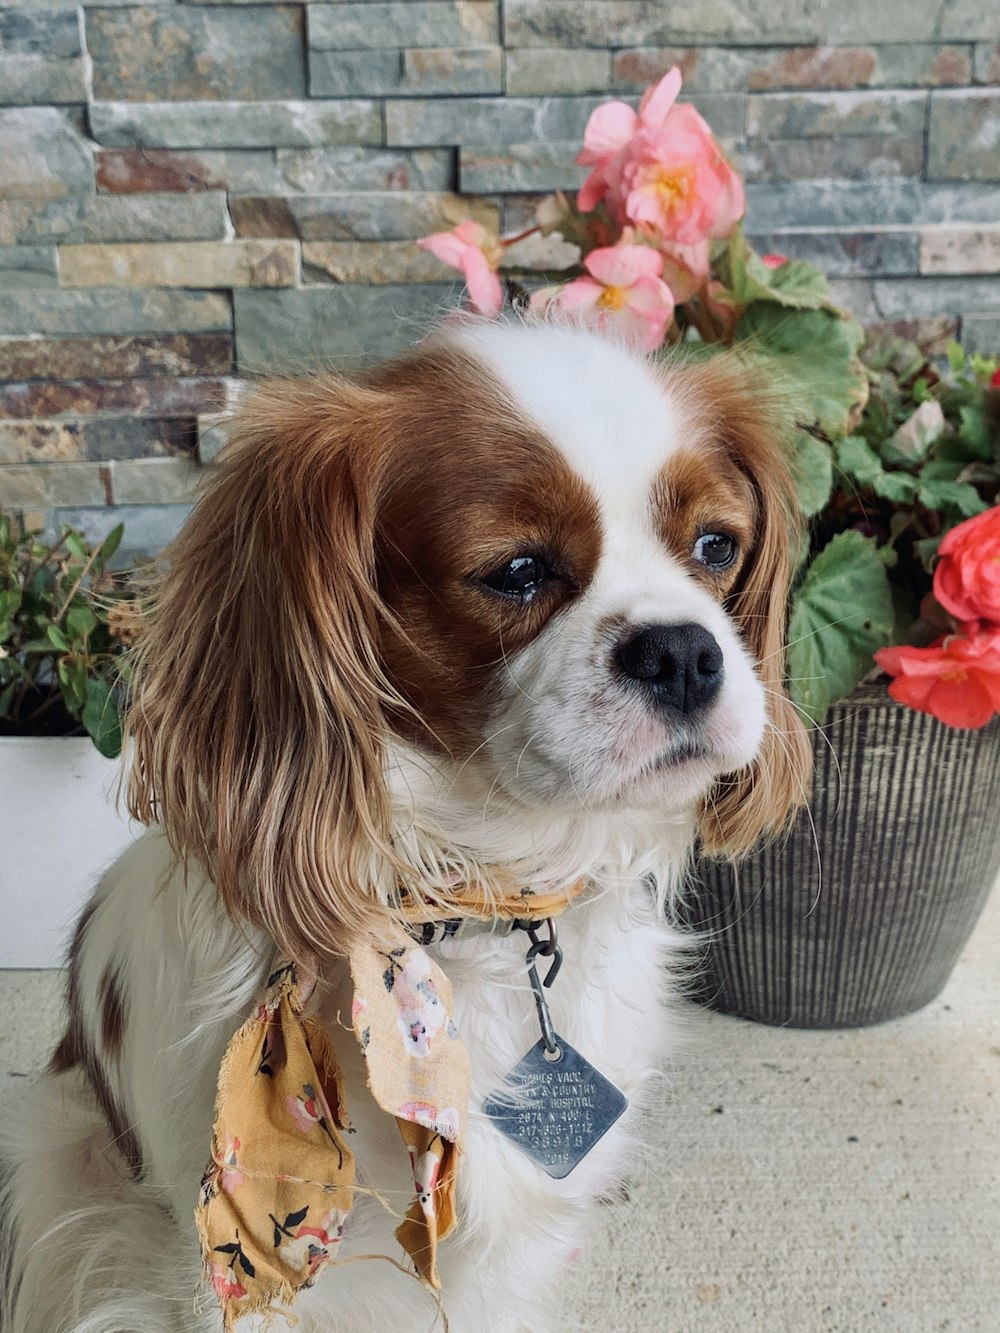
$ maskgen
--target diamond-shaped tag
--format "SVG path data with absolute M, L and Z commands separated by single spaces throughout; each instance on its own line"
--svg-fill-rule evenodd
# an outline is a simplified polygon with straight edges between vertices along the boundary
M 544 1039 L 531 1048 L 509 1075 L 504 1089 L 486 1102 L 483 1110 L 500 1130 L 555 1178 L 562 1179 L 574 1169 L 619 1118 L 629 1104 L 625 1095 L 560 1036 L 554 1037 L 561 1055 L 556 1059 L 548 1058 Z

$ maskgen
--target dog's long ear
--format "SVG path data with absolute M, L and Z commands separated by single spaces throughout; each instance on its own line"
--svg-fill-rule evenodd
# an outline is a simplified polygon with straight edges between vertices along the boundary
M 307 382 L 274 381 L 251 396 L 206 491 L 151 583 L 134 662 L 127 730 L 134 754 L 127 790 L 130 813 L 142 822 L 160 821 L 177 853 L 196 856 L 209 870 L 230 913 L 260 925 L 296 957 L 337 952 L 345 936 L 373 924 L 380 910 L 374 888 L 385 881 L 389 845 L 389 800 L 383 769 L 384 705 L 391 694 L 379 661 L 373 546 L 375 494 L 383 446 L 384 394 L 333 376 Z
M 756 500 L 754 547 L 743 577 L 727 603 L 727 610 L 739 627 L 766 692 L 767 726 L 758 758 L 748 769 L 722 778 L 703 807 L 699 829 L 704 849 L 712 855 L 738 856 L 750 851 L 764 833 L 781 831 L 808 797 L 812 762 L 811 744 L 800 716 L 786 694 L 785 675 L 787 605 L 792 566 L 792 546 L 801 530 L 784 438 L 789 434 L 788 412 L 777 395 L 769 400 L 748 367 L 725 356 L 698 369 L 705 381 L 702 387 L 716 410 L 715 434 L 750 481 Z

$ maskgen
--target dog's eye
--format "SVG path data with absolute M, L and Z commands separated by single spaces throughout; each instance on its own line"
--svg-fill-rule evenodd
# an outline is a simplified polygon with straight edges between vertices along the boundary
M 481 577 L 480 582 L 493 591 L 512 598 L 530 599 L 538 590 L 551 573 L 548 563 L 540 556 L 517 556 L 489 573 Z
M 722 570 L 733 564 L 738 552 L 738 545 L 733 537 L 722 533 L 704 533 L 697 539 L 693 551 L 693 556 L 698 561 L 714 571 Z

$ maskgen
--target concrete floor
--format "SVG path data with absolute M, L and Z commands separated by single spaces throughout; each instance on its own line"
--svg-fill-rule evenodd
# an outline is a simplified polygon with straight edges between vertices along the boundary
M 650 1170 L 627 1206 L 607 1211 L 603 1236 L 566 1289 L 566 1333 L 854 1333 L 869 1329 L 916 1333 L 1000 1333 L 1000 892 L 996 892 L 944 995 L 917 1015 L 878 1027 L 827 1034 L 768 1028 L 714 1014 L 695 1015 L 657 1121 L 651 1127 Z M 0 972 L 0 1099 L 45 1058 L 38 1032 L 54 1033 L 60 1013 L 58 972 Z

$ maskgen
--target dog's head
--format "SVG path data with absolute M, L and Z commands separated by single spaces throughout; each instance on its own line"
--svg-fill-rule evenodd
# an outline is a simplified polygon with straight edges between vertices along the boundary
M 178 851 L 197 854 L 210 868 L 230 909 L 258 921 L 292 950 L 315 952 L 368 919 L 387 880 L 400 872 L 386 771 L 393 742 L 424 752 L 486 793 L 501 791 L 511 809 L 551 812 L 698 808 L 704 844 L 714 851 L 743 852 L 767 829 L 781 826 L 804 795 L 809 747 L 781 684 L 792 506 L 777 420 L 744 365 L 725 356 L 694 366 L 657 367 L 592 334 L 569 329 L 470 324 L 432 339 L 403 360 L 351 379 L 330 376 L 266 384 L 250 399 L 221 468 L 167 558 L 135 663 L 130 806 L 137 818 L 161 820 Z

